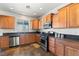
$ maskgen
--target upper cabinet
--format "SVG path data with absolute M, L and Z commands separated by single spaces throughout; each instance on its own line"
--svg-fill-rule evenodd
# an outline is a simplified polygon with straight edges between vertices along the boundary
M 46 22 L 51 23 L 53 19 L 52 16 L 53 18 L 53 14 L 51 13 L 49 14 L 48 14 L 46 18 Z
M 43 24 L 47 23 L 46 22 L 46 18 L 48 17 L 45 16 L 41 19 L 43 20 Z
M 79 12 L 78 14 L 79 10 L 79 4 L 72 4 L 68 6 L 69 14 L 69 22 L 70 22 L 69 26 L 72 27 L 79 27 Z
M 63 8 L 59 10 L 58 14 L 59 24 L 60 28 L 66 28 L 66 17 L 67 19 L 66 14 L 67 16 L 66 8 Z
M 32 25 L 32 29 L 38 30 L 39 28 L 39 20 L 38 19 L 34 19 L 31 21 Z
M 58 13 L 53 16 L 53 25 L 52 23 L 53 28 L 67 28 L 67 7 L 65 7 L 63 8 L 58 10 Z
M 0 15 L 0 28 L 3 29 L 11 29 L 15 28 L 15 20 L 13 16 L 6 16 Z
M 55 16 L 54 15 L 53 22 L 53 27 L 56 28 L 78 28 L 79 26 L 79 19 L 78 21 L 79 17 L 79 12 L 78 14 L 79 8 L 79 4 L 75 3 L 74 4 L 70 4 L 58 10 L 58 14 L 59 15 Z M 56 17 L 58 18 L 58 20 L 55 18 Z M 56 22 L 56 23 L 55 24 L 55 22 Z
M 44 29 L 48 29 L 52 27 L 53 15 L 51 12 L 50 14 L 49 14 L 45 16 L 43 16 L 42 21 L 43 21 L 42 25 Z
M 54 14 L 53 16 L 52 27 L 55 28 L 60 28 L 60 22 L 59 24 L 58 14 Z
M 53 14 L 51 13 L 43 17 L 43 22 L 46 23 L 51 23 L 53 19 L 52 16 L 53 18 Z
M 42 29 L 42 20 L 39 20 L 39 29 Z

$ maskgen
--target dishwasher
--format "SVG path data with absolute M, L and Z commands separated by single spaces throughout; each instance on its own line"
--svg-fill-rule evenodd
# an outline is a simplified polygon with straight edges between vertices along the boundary
M 19 44 L 19 37 L 17 36 L 11 36 L 10 39 L 9 43 L 9 47 L 12 47 L 19 46 L 20 42 Z

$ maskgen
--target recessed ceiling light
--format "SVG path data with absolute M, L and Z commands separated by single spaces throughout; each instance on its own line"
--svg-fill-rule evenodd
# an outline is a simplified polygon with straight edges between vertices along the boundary
M 41 11 L 43 8 L 40 8 Z
M 13 9 L 15 8 L 11 8 L 9 9 Z
M 35 15 L 36 15 L 36 13 L 32 14 Z

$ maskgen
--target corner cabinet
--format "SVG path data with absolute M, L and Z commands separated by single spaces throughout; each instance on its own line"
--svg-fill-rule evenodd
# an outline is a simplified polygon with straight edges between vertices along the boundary
M 12 16 L 8 16 L 0 15 L 0 28 L 3 29 L 14 29 L 15 27 L 15 18 Z

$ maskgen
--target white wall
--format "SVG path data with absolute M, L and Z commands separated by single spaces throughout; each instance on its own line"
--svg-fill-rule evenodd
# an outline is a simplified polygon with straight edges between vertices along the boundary
M 14 13 L 2 10 L 0 10 L 0 15 L 4 15 L 13 16 L 15 17 L 15 21 L 20 21 L 25 20 L 29 22 L 30 23 L 30 19 L 31 20 L 34 18 L 27 16 L 25 16 Z M 19 30 L 16 30 L 17 27 L 18 29 L 18 27 L 15 23 L 16 26 L 15 29 L 4 29 L 0 29 L 0 33 L 7 32 L 17 32 L 21 29 L 19 28 Z M 29 24 L 29 31 L 34 31 L 31 29 L 31 25 Z M 5 25 L 5 24 L 4 23 L 4 25 Z

